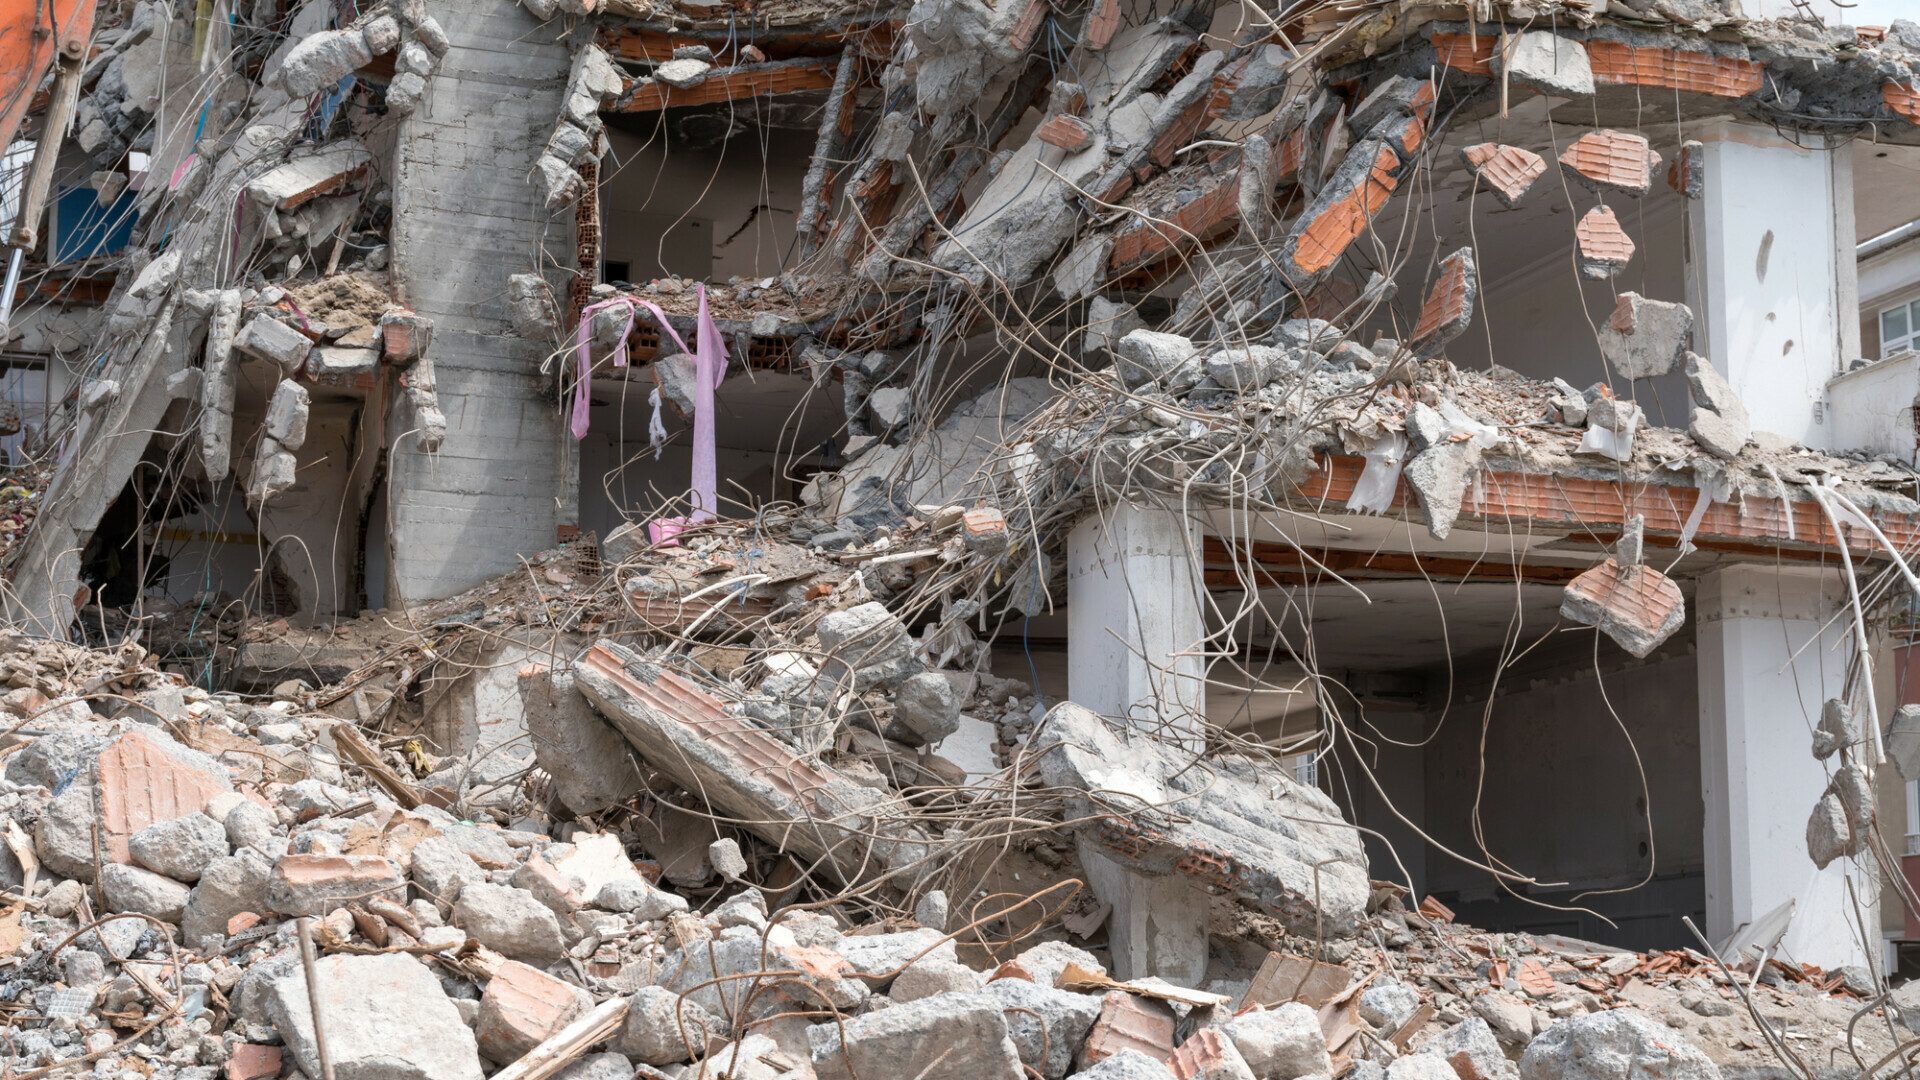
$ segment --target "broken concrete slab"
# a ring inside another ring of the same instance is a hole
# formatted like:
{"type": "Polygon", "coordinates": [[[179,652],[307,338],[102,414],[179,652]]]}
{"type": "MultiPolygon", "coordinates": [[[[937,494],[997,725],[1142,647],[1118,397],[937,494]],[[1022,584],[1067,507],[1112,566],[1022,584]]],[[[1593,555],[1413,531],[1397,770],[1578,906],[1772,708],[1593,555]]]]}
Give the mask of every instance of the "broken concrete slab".
{"type": "Polygon", "coordinates": [[[786,744],[743,718],[726,715],[718,701],[681,677],[651,663],[614,641],[602,640],[576,662],[576,685],[651,765],[688,790],[702,792],[717,812],[739,819],[764,840],[812,859],[825,859],[828,873],[856,877],[916,863],[925,849],[903,805],[891,804],[878,792],[847,780],[829,767],[800,759],[786,744]]]}
{"type": "Polygon", "coordinates": [[[1177,335],[1136,328],[1121,338],[1114,350],[1116,358],[1115,369],[1124,384],[1130,388],[1137,388],[1151,382],[1167,380],[1179,368],[1199,353],[1192,340],[1177,335]]]}
{"type": "Polygon", "coordinates": [[[336,141],[323,148],[267,170],[247,183],[246,192],[248,199],[258,206],[270,210],[294,210],[317,197],[339,191],[363,173],[373,161],[372,153],[354,139],[336,141]]]}
{"type": "Polygon", "coordinates": [[[1521,33],[1503,49],[1495,49],[1491,65],[1496,76],[1503,75],[1513,83],[1555,97],[1586,97],[1595,93],[1594,75],[1586,47],[1580,42],[1549,30],[1529,30],[1521,33]]]}
{"type": "Polygon", "coordinates": [[[288,451],[298,451],[306,441],[310,396],[306,388],[291,380],[284,380],[277,384],[269,403],[263,426],[267,436],[276,441],[288,451]]]}
{"type": "Polygon", "coordinates": [[[821,678],[832,687],[859,691],[896,686],[926,667],[918,658],[916,645],[906,626],[881,603],[871,602],[826,615],[814,629],[825,657],[821,678]]]}
{"type": "Polygon", "coordinates": [[[1520,1080],[1720,1080],[1721,1072],[1711,1059],[1677,1032],[1633,1009],[1614,1009],[1558,1021],[1530,1042],[1519,1064],[1520,1080]]]}
{"type": "Polygon", "coordinates": [[[1476,440],[1469,438],[1457,442],[1445,441],[1417,454],[1406,463],[1402,475],[1417,497],[1425,524],[1434,538],[1443,540],[1447,537],[1463,505],[1468,485],[1474,472],[1480,467],[1482,452],[1476,440]]]}
{"type": "Polygon", "coordinates": [[[1355,831],[1325,795],[1241,757],[1227,756],[1211,761],[1208,770],[1194,770],[1189,755],[1136,731],[1117,731],[1088,709],[1067,701],[1047,713],[1038,730],[1057,744],[1041,758],[1042,773],[1050,786],[1087,793],[1073,800],[1079,835],[1125,868],[1148,874],[1177,874],[1229,891],[1292,928],[1320,925],[1326,934],[1355,923],[1368,897],[1365,852],[1355,831]],[[1135,813],[1109,813],[1121,805],[1135,813]]]}
{"type": "Polygon", "coordinates": [[[1683,303],[1651,300],[1631,291],[1620,293],[1613,314],[1600,328],[1598,338],[1602,354],[1614,372],[1630,380],[1653,378],[1671,374],[1679,364],[1688,343],[1694,320],[1692,309],[1683,303]]]}
{"type": "Polygon", "coordinates": [[[572,672],[557,672],[539,664],[531,664],[519,673],[518,688],[537,762],[554,781],[556,796],[577,815],[593,815],[625,802],[643,789],[643,781],[629,745],[591,706],[576,689],[572,672]]]}
{"type": "Polygon", "coordinates": [[[1647,565],[1624,567],[1611,555],[1601,565],[1579,575],[1564,588],[1561,615],[1578,623],[1597,627],[1633,656],[1643,659],[1685,624],[1685,603],[1678,585],[1658,570],[1647,565]]]}
{"type": "Polygon", "coordinates": [[[1721,373],[1706,359],[1687,351],[1685,355],[1685,368],[1691,396],[1688,430],[1697,443],[1717,457],[1730,460],[1738,456],[1752,435],[1747,411],[1721,373]]]}
{"type": "Polygon", "coordinates": [[[262,313],[257,315],[240,330],[232,346],[248,356],[275,364],[283,375],[291,376],[305,364],[314,342],[296,328],[262,313]]]}
{"type": "Polygon", "coordinates": [[[1298,1002],[1289,1002],[1276,1009],[1255,1011],[1233,1018],[1223,1029],[1256,1077],[1300,1077],[1332,1074],[1332,1064],[1316,1013],[1312,1008],[1298,1002]]]}
{"type": "MultiPolygon", "coordinates": [[[[425,963],[406,953],[373,956],[329,955],[319,958],[315,975],[325,1019],[328,1055],[336,1080],[483,1080],[476,1038],[425,963]]],[[[264,985],[265,1013],[304,1074],[322,1076],[306,979],[298,963],[264,985]]]]}
{"type": "Polygon", "coordinates": [[[321,30],[300,40],[283,58],[278,75],[281,86],[292,98],[310,97],[324,87],[331,87],[349,74],[371,62],[373,54],[368,47],[365,35],[358,29],[321,30]]]}
{"type": "Polygon", "coordinates": [[[839,1023],[816,1024],[806,1030],[817,1080],[852,1080],[856,1077],[900,1076],[928,1080],[1019,1080],[1023,1075],[1020,1058],[998,1003],[973,993],[943,995],[885,1009],[839,1023]]]}
{"type": "Polygon", "coordinates": [[[483,882],[465,885],[454,905],[454,921],[478,942],[506,956],[544,965],[559,960],[565,951],[566,943],[557,919],[551,910],[528,893],[512,887],[483,882]]]}

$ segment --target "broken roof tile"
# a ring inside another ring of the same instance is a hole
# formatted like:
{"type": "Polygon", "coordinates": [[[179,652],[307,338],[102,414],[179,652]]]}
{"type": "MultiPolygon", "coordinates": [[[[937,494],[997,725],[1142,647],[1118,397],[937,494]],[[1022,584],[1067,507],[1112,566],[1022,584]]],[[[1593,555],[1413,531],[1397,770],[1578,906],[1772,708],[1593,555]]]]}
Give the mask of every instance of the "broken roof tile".
{"type": "Polygon", "coordinates": [[[1577,259],[1581,272],[1589,278],[1602,279],[1612,277],[1630,262],[1636,250],[1635,245],[1620,226],[1612,208],[1602,205],[1589,211],[1576,226],[1577,259]]]}
{"type": "Polygon", "coordinates": [[[1541,156],[1523,148],[1489,142],[1466,147],[1461,152],[1462,160],[1477,177],[1487,183],[1500,202],[1509,208],[1514,207],[1546,169],[1546,162],[1541,156]]]}
{"type": "Polygon", "coordinates": [[[1042,124],[1036,132],[1036,137],[1042,141],[1070,152],[1076,152],[1085,148],[1092,141],[1092,130],[1086,122],[1075,116],[1067,115],[1058,115],[1042,124]]]}
{"type": "Polygon", "coordinates": [[[1559,154],[1560,165],[1573,178],[1590,188],[1601,191],[1609,190],[1642,196],[1650,189],[1652,170],[1658,159],[1642,135],[1609,129],[1602,129],[1584,134],[1559,154]]]}
{"type": "Polygon", "coordinates": [[[1458,336],[1470,324],[1479,287],[1473,249],[1467,246],[1454,252],[1441,262],[1441,271],[1429,292],[1411,341],[1411,346],[1418,355],[1433,356],[1447,342],[1458,336]]]}

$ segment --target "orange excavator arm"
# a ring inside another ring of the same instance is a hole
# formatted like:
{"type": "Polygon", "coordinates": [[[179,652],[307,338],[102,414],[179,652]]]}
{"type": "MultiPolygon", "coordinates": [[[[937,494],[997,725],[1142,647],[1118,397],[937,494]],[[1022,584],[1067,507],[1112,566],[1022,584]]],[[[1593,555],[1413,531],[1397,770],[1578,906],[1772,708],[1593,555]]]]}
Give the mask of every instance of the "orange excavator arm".
{"type": "Polygon", "coordinates": [[[36,90],[58,56],[84,64],[86,45],[92,29],[95,0],[8,0],[0,5],[0,148],[10,144],[26,114],[35,102],[36,90]]]}

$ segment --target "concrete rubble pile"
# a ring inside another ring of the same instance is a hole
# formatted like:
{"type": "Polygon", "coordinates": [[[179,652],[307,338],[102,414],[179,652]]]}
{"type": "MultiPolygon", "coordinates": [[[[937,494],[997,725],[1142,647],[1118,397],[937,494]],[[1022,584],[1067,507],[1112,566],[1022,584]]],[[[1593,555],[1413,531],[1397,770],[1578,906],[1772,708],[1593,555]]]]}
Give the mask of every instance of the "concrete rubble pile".
{"type": "MultiPolygon", "coordinates": [[[[658,830],[676,766],[627,732],[634,718],[596,712],[608,693],[590,657],[604,650],[637,675],[642,653],[602,641],[572,671],[522,671],[551,694],[528,706],[541,771],[484,779],[479,761],[433,758],[297,700],[208,693],[156,668],[138,645],[107,652],[13,637],[0,652],[8,730],[0,766],[0,947],[11,1073],[178,1080],[401,1076],[432,1080],[524,1075],[584,1078],[1024,1077],[1410,1078],[1713,1077],[1770,1062],[1772,1032],[1791,1029],[1802,1056],[1848,1047],[1877,1058],[1905,1034],[1920,1000],[1874,998],[1866,971],[1824,972],[1736,945],[1728,968],[1692,950],[1642,955],[1570,939],[1475,931],[1431,900],[1409,909],[1403,888],[1361,878],[1344,922],[1287,917],[1224,892],[1215,899],[1208,978],[1198,987],[1110,978],[1102,961],[1106,932],[1059,902],[1009,939],[1001,902],[891,882],[855,893],[809,883],[755,822],[658,830]]],[[[900,680],[886,732],[924,722],[914,650],[838,658],[853,682],[900,680]]],[[[814,800],[902,782],[815,757],[814,800]]],[[[656,653],[650,685],[682,684],[654,721],[706,722],[690,705],[705,676],[675,676],[656,653]]],[[[1036,895],[1068,896],[1079,868],[1064,861],[1036,895]]],[[[900,811],[905,827],[933,835],[933,802],[900,811]]],[[[1070,744],[1084,740],[1091,715],[1050,718],[1070,744]]],[[[748,778],[721,774],[708,793],[717,811],[748,778]]],[[[1048,758],[1048,783],[1092,765],[1048,758]]],[[[1046,787],[1032,775],[1028,793],[1044,809],[1046,787]]],[[[713,735],[723,755],[743,743],[713,735]]]]}

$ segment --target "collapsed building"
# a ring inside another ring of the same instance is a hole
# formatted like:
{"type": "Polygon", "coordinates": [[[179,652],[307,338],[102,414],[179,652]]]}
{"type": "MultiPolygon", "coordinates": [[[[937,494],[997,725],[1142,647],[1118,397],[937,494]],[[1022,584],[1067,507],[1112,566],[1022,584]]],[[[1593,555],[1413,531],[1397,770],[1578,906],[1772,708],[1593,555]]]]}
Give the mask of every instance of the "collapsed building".
{"type": "Polygon", "coordinates": [[[1344,1076],[1354,1070],[1538,1078],[1688,1031],[1659,1068],[1808,1068],[1787,1027],[1888,1067],[1916,1005],[1891,992],[1920,944],[1920,688],[1905,683],[1920,531],[1920,193],[1920,24],[1863,27],[1721,0],[1479,0],[1467,5],[920,0],[906,5],[518,0],[169,4],[50,4],[7,25],[59,63],[20,76],[6,206],[47,205],[10,231],[0,552],[14,678],[5,884],[21,905],[23,1016],[72,1039],[16,1044],[18,1070],[138,1060],[245,1080],[299,1073],[734,1075],[1344,1076]],[[327,979],[428,1001],[413,1032],[327,979]],[[151,1025],[97,1045],[108,1013],[151,1025]],[[92,1026],[47,1010],[82,989],[92,1026]]]}

